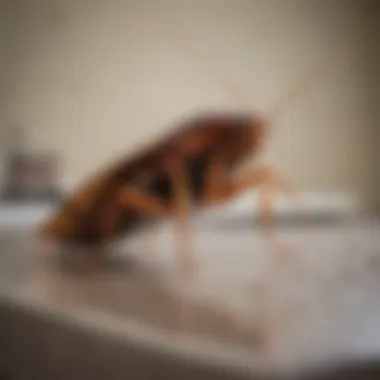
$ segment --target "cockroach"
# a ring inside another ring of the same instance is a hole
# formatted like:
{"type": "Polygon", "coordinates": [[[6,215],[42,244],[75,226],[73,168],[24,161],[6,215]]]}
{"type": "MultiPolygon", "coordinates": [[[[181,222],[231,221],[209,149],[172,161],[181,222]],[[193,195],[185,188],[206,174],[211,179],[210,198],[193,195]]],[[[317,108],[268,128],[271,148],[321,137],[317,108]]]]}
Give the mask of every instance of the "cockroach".
{"type": "MultiPolygon", "coordinates": [[[[178,228],[178,256],[180,268],[187,274],[195,273],[196,263],[191,246],[189,218],[193,209],[202,209],[228,202],[242,192],[255,187],[259,188],[259,200],[264,220],[269,221],[273,218],[273,203],[272,192],[266,191],[269,185],[273,188],[288,192],[290,185],[271,168],[262,166],[252,167],[238,176],[234,176],[235,171],[253,155],[259,154],[265,147],[267,141],[269,128],[279,108],[275,107],[276,111],[266,118],[250,113],[219,113],[199,115],[181,121],[174,126],[174,132],[169,133],[161,140],[157,141],[134,154],[120,160],[99,173],[79,187],[62,203],[56,211],[40,228],[40,236],[63,243],[84,245],[88,250],[88,257],[92,263],[104,255],[106,245],[114,240],[131,234],[146,223],[169,217],[174,219],[178,228]]],[[[282,100],[289,97],[289,92],[276,104],[282,104],[282,100]]],[[[295,86],[295,93],[305,86],[295,86]]]]}

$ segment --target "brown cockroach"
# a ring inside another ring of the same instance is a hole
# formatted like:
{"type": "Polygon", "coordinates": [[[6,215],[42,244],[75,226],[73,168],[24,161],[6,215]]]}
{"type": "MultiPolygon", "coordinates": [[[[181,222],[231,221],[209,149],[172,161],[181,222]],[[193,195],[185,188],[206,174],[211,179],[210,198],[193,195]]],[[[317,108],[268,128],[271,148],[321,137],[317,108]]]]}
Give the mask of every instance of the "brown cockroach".
{"type": "MultiPolygon", "coordinates": [[[[279,106],[267,119],[253,114],[229,113],[206,114],[185,120],[177,124],[174,131],[159,141],[133,155],[122,159],[79,187],[40,228],[40,236],[60,242],[85,245],[89,250],[89,258],[95,260],[109,242],[132,233],[146,222],[168,217],[174,217],[178,228],[178,255],[181,268],[187,273],[193,273],[195,268],[189,236],[189,216],[192,208],[202,209],[229,201],[247,189],[256,187],[261,189],[259,198],[261,209],[268,222],[273,216],[273,200],[267,190],[265,184],[287,192],[290,188],[289,184],[270,168],[261,166],[252,168],[237,177],[233,176],[234,171],[253,154],[257,154],[265,148],[269,128],[278,112],[279,106]]],[[[296,86],[292,94],[304,88],[304,81],[301,86],[296,86]]],[[[282,104],[284,99],[289,99],[289,92],[276,104],[282,104]]],[[[305,83],[309,83],[309,75],[305,83]]]]}

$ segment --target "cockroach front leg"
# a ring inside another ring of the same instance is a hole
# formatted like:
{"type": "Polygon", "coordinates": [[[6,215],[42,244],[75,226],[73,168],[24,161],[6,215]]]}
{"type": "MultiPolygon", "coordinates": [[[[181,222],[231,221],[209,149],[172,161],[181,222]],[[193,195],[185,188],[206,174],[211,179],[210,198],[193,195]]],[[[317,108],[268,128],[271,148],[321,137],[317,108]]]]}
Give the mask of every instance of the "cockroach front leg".
{"type": "Polygon", "coordinates": [[[296,199],[294,190],[288,181],[283,178],[274,170],[268,167],[261,167],[250,170],[239,178],[232,182],[232,185],[229,191],[229,196],[232,198],[236,196],[250,188],[258,188],[258,203],[262,219],[262,226],[267,235],[272,235],[274,231],[275,217],[274,209],[276,192],[282,192],[294,199],[296,199]]]}
{"type": "Polygon", "coordinates": [[[288,249],[284,245],[278,242],[274,235],[274,224],[275,220],[274,211],[275,199],[276,191],[280,191],[285,193],[295,199],[294,192],[292,187],[289,182],[284,179],[272,169],[268,167],[259,167],[248,171],[235,180],[231,178],[221,156],[214,156],[209,167],[205,180],[205,187],[203,195],[203,204],[210,205],[222,203],[229,201],[250,188],[258,188],[258,200],[261,217],[261,225],[264,231],[269,238],[270,242],[283,251],[288,249]]]}
{"type": "Polygon", "coordinates": [[[233,183],[231,190],[231,195],[235,196],[245,190],[251,188],[258,188],[258,201],[259,211],[261,218],[261,226],[268,239],[269,243],[282,253],[288,254],[290,249],[287,245],[279,241],[275,234],[275,201],[276,193],[280,191],[295,199],[294,193],[291,185],[272,169],[268,167],[261,167],[252,170],[243,175],[233,183]]]}

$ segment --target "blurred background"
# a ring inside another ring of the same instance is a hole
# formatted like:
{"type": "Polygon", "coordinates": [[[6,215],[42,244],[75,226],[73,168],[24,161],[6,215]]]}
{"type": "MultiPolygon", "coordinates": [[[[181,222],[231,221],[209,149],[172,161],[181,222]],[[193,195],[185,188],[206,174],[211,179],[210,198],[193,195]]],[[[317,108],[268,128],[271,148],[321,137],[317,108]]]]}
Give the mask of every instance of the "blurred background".
{"type": "Polygon", "coordinates": [[[33,151],[53,152],[60,161],[59,182],[63,189],[71,189],[82,177],[118,156],[127,154],[146,142],[159,136],[181,118],[210,110],[243,108],[225,87],[223,81],[227,80],[245,91],[253,109],[265,114],[280,96],[300,79],[331,58],[332,69],[304,94],[289,105],[278,121],[265,159],[288,176],[302,191],[346,193],[357,196],[362,203],[373,204],[377,194],[375,180],[377,147],[373,122],[375,66],[374,59],[377,44],[374,9],[369,1],[217,1],[188,2],[180,1],[38,1],[3,1],[1,11],[1,151],[3,159],[12,146],[12,129],[17,128],[24,148],[33,151]],[[194,49],[198,49],[200,58],[191,54],[194,49]],[[223,72],[220,79],[215,71],[223,72]]]}
{"type": "MultiPolygon", "coordinates": [[[[183,118],[211,111],[231,110],[236,111],[247,110],[225,84],[230,83],[245,92],[250,111],[267,114],[278,99],[300,79],[330,59],[331,70],[288,106],[277,121],[266,152],[262,160],[276,168],[292,181],[309,209],[347,213],[358,210],[375,214],[380,211],[379,130],[376,124],[377,98],[378,5],[376,1],[300,0],[170,1],[166,0],[0,0],[0,186],[2,197],[0,205],[0,225],[7,231],[25,223],[32,227],[46,215],[45,204],[55,203],[88,175],[121,156],[128,155],[171,129],[183,118]]],[[[252,197],[248,193],[224,208],[217,218],[251,214],[252,197]]],[[[10,317],[10,309],[3,308],[3,326],[10,317]]],[[[0,250],[7,250],[3,242],[0,250]]]]}

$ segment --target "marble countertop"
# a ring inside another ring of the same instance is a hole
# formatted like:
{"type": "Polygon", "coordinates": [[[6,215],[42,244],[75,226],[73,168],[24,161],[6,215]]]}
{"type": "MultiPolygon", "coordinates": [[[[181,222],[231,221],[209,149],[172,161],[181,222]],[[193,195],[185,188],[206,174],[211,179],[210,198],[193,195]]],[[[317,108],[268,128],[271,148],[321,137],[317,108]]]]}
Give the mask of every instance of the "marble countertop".
{"type": "MultiPolygon", "coordinates": [[[[101,329],[109,334],[135,341],[177,355],[187,355],[232,367],[243,367],[253,372],[273,368],[286,372],[358,359],[380,357],[380,302],[378,296],[380,288],[380,225],[376,223],[357,222],[349,225],[338,224],[282,228],[278,236],[296,249],[291,255],[280,255],[271,249],[256,230],[247,222],[234,229],[229,225],[216,228],[194,227],[195,251],[199,272],[191,282],[185,282],[178,272],[171,225],[162,225],[158,231],[149,231],[116,246],[111,250],[106,267],[96,275],[81,276],[56,263],[57,252],[44,250],[40,244],[34,240],[30,229],[0,232],[0,299],[3,304],[12,304],[50,314],[61,320],[101,329]]],[[[60,255],[74,258],[78,253],[64,250],[60,255]]]]}

